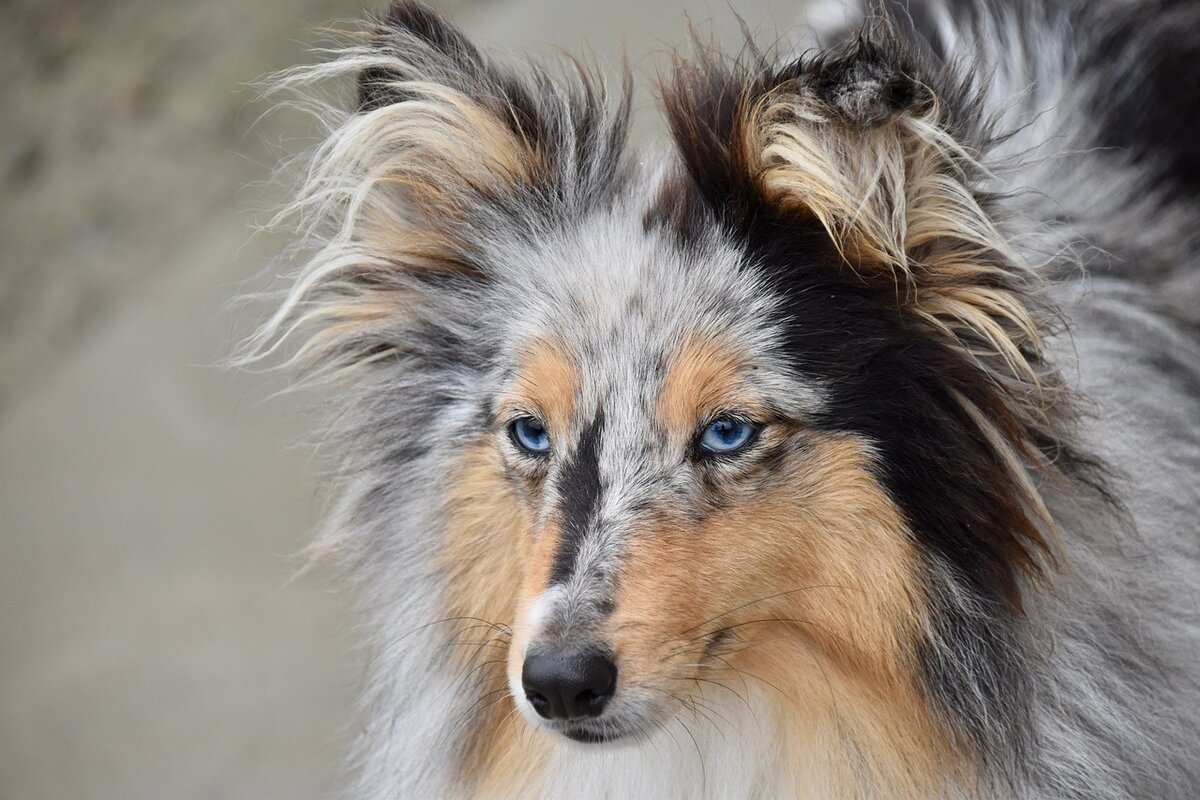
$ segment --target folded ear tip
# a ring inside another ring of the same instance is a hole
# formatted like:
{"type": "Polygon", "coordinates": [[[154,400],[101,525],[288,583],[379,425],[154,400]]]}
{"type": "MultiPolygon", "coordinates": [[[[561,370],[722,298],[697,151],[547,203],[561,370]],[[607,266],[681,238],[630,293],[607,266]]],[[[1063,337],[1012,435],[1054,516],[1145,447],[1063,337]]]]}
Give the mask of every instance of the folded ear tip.
{"type": "Polygon", "coordinates": [[[909,71],[869,42],[860,40],[846,53],[832,58],[816,67],[813,80],[818,98],[845,122],[864,127],[879,126],[906,112],[918,110],[928,101],[928,90],[910,75],[909,71]]]}

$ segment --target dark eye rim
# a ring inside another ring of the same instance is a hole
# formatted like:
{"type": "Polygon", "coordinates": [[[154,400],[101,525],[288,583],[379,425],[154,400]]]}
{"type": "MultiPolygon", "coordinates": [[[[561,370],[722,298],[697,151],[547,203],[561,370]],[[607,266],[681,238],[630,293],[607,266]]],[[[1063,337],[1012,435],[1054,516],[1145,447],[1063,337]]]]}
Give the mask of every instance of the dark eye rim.
{"type": "Polygon", "coordinates": [[[512,419],[506,426],[509,439],[519,452],[533,458],[548,458],[551,449],[548,428],[540,418],[530,414],[525,414],[512,419]],[[528,447],[522,442],[517,432],[517,426],[524,422],[532,422],[542,429],[547,438],[547,447],[542,450],[535,450],[528,447]]]}
{"type": "Polygon", "coordinates": [[[752,449],[760,437],[764,424],[757,421],[745,415],[734,412],[717,413],[706,419],[699,427],[693,439],[692,448],[695,458],[702,461],[721,461],[740,457],[752,449]],[[733,449],[722,451],[716,451],[705,448],[702,443],[704,435],[712,425],[723,420],[727,420],[750,426],[750,433],[745,442],[733,449]]]}

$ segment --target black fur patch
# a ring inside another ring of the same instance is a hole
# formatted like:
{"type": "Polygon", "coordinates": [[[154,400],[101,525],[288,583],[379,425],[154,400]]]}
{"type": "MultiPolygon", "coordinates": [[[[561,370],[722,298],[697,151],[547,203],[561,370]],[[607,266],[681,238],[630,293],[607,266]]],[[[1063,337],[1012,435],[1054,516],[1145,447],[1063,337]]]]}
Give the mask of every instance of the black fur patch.
{"type": "Polygon", "coordinates": [[[566,583],[575,571],[577,557],[581,543],[588,532],[599,508],[603,489],[599,470],[599,443],[604,429],[604,416],[600,414],[582,432],[571,458],[564,466],[559,486],[561,496],[562,532],[550,579],[551,583],[566,583]]]}
{"type": "Polygon", "coordinates": [[[862,40],[857,47],[831,59],[815,61],[807,72],[807,79],[818,97],[843,120],[849,124],[864,127],[880,125],[928,100],[927,90],[869,40],[862,40]]]}

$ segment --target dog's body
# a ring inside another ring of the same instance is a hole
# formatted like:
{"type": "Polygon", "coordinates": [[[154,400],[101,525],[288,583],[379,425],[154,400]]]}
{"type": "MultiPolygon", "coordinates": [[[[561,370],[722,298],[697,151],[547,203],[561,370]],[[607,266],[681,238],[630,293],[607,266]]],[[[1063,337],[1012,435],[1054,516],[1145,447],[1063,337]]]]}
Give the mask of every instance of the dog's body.
{"type": "Polygon", "coordinates": [[[357,796],[963,798],[1191,799],[1200,795],[1200,353],[1194,325],[1200,263],[1200,7],[1188,2],[915,1],[871,17],[856,39],[798,60],[755,54],[733,62],[702,51],[697,66],[679,61],[663,92],[677,151],[654,167],[625,153],[626,100],[610,104],[591,79],[517,78],[494,66],[433,14],[401,2],[366,44],[298,78],[358,72],[359,108],[334,123],[298,207],[332,224],[263,342],[297,326],[319,327],[304,356],[351,382],[333,434],[343,453],[341,502],[322,545],[351,564],[373,629],[357,796]]]}

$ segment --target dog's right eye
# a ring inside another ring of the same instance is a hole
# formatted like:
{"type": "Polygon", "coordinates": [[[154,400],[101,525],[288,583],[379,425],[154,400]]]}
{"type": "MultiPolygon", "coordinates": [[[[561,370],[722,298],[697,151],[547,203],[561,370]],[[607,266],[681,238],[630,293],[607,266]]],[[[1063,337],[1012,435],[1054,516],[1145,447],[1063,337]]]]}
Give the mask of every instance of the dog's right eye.
{"type": "Polygon", "coordinates": [[[548,453],[550,446],[549,434],[542,422],[533,417],[522,417],[512,422],[509,427],[510,438],[522,451],[535,456],[543,456],[548,453]]]}
{"type": "Polygon", "coordinates": [[[757,432],[757,427],[746,421],[730,417],[722,417],[715,420],[703,430],[698,440],[698,450],[705,455],[732,455],[746,448],[753,440],[757,432]]]}

